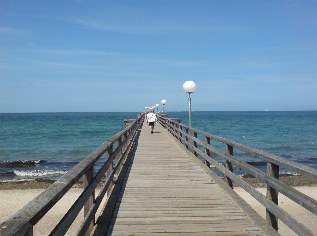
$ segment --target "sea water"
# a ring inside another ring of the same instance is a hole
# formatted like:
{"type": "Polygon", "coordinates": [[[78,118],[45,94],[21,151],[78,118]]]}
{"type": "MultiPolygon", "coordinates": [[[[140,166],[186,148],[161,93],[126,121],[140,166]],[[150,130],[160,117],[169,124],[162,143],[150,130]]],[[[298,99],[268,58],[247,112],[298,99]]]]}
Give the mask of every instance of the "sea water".
{"type": "Polygon", "coordinates": [[[126,113],[123,112],[119,113],[30,113],[0,114],[0,180],[15,180],[41,178],[55,179],[71,168],[100,145],[105,142],[118,132],[124,128],[123,120],[136,118],[138,113],[126,113]]]}
{"type": "MultiPolygon", "coordinates": [[[[107,113],[28,113],[0,114],[0,181],[14,181],[28,179],[55,179],[62,175],[99,146],[124,128],[123,119],[136,119],[138,112],[109,112],[107,113]]],[[[317,169],[317,111],[275,112],[202,112],[194,111],[192,115],[192,126],[197,129],[236,141],[249,146],[269,152],[312,167],[317,169]]],[[[169,112],[168,117],[180,118],[182,123],[188,124],[188,112],[169,112]]],[[[245,161],[252,162],[246,158],[245,161]]]]}

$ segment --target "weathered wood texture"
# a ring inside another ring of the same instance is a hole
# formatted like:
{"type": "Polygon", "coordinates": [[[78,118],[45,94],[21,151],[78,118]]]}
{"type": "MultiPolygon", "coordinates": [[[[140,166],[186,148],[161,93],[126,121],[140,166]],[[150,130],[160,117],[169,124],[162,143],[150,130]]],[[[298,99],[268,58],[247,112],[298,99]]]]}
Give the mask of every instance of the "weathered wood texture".
{"type": "MultiPolygon", "coordinates": [[[[150,135],[150,130],[147,126],[143,125],[133,163],[129,169],[115,209],[107,235],[149,235],[156,234],[173,235],[177,234],[182,235],[261,235],[265,234],[262,230],[222,188],[214,182],[212,178],[192,160],[188,153],[180,146],[169,133],[158,124],[155,128],[155,133],[150,135]]],[[[99,229],[103,229],[102,220],[98,222],[94,235],[106,235],[99,229]]]]}
{"type": "Polygon", "coordinates": [[[299,222],[287,212],[279,207],[277,197],[279,192],[316,215],[317,215],[317,201],[293,188],[279,181],[279,168],[282,167],[288,170],[305,176],[310,179],[317,179],[317,170],[309,167],[263,151],[243,145],[234,141],[201,131],[159,116],[159,120],[169,131],[188,151],[193,153],[200,160],[204,160],[207,166],[211,167],[216,170],[222,172],[230,187],[233,187],[233,182],[245,190],[266,208],[267,214],[267,221],[274,229],[278,230],[278,218],[282,221],[291,229],[299,235],[314,235],[316,234],[306,227],[304,223],[299,222]],[[246,173],[251,175],[267,185],[267,195],[266,197],[260,193],[249,184],[242,179],[234,172],[234,168],[238,168],[246,173]],[[233,148],[237,151],[246,155],[256,157],[257,161],[261,160],[267,162],[268,168],[266,173],[259,169],[239,159],[239,155],[234,155],[233,148]],[[224,146],[227,151],[222,151],[224,146]],[[213,144],[217,142],[217,147],[213,144]]]}

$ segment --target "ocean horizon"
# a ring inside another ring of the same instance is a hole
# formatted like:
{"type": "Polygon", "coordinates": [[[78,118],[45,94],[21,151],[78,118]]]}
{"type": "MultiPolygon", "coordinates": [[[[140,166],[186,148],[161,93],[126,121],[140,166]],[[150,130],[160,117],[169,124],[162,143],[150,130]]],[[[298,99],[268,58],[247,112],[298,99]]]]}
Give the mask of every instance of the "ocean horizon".
{"type": "MultiPolygon", "coordinates": [[[[124,128],[124,119],[135,119],[140,112],[31,112],[29,113],[0,113],[0,181],[18,181],[32,179],[55,179],[65,173],[82,159],[93,151],[101,144],[105,142],[124,128]]],[[[317,169],[317,111],[192,111],[192,126],[197,129],[239,142],[245,145],[266,151],[317,169]]],[[[180,118],[182,123],[186,125],[188,121],[188,111],[168,111],[168,118],[180,118]]],[[[263,165],[257,160],[253,160],[248,157],[244,161],[258,165],[263,165]]]]}
{"type": "MultiPolygon", "coordinates": [[[[147,110],[142,110],[144,111],[33,111],[27,112],[23,111],[19,112],[15,111],[16,112],[0,112],[0,114],[33,114],[52,113],[138,113],[147,112],[147,110]]],[[[300,110],[301,109],[295,110],[270,110],[266,109],[264,110],[192,110],[192,112],[317,112],[317,110],[312,110],[308,109],[300,110]]],[[[187,112],[188,114],[188,110],[173,110],[169,111],[166,112],[170,113],[187,112]]],[[[158,113],[162,112],[161,108],[158,112],[158,113]]],[[[157,112],[156,109],[155,112],[157,112]]]]}

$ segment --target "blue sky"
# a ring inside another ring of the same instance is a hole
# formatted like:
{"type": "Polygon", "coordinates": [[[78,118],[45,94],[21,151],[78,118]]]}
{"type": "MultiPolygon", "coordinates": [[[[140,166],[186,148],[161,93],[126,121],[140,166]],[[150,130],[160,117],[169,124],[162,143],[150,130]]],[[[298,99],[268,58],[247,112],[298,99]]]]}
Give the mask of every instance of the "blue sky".
{"type": "Polygon", "coordinates": [[[144,107],[159,103],[164,97],[167,101],[167,110],[174,111],[187,110],[187,96],[181,87],[186,80],[193,80],[197,86],[197,90],[192,96],[194,110],[227,111],[254,110],[317,110],[317,0],[289,0],[285,1],[267,0],[190,0],[99,1],[91,0],[0,0],[0,112],[9,112],[138,111],[143,111],[144,107]]]}

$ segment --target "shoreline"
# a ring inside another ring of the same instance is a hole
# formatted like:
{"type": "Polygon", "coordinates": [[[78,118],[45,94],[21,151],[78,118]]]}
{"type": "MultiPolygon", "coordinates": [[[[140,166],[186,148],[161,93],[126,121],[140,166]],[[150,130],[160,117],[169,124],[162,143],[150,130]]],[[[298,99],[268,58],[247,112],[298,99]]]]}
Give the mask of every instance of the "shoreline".
{"type": "MultiPolygon", "coordinates": [[[[49,186],[55,182],[55,180],[41,179],[31,179],[29,180],[7,181],[0,181],[0,191],[3,190],[26,189],[45,189],[49,186]]],[[[295,187],[304,186],[313,187],[317,187],[317,180],[311,180],[305,177],[300,175],[295,175],[284,174],[280,175],[280,180],[284,183],[290,186],[295,187]]],[[[249,176],[244,176],[243,179],[254,187],[257,188],[261,188],[266,187],[266,184],[258,181],[256,178],[249,176]]],[[[82,188],[83,186],[83,182],[79,181],[71,188],[82,188]]],[[[234,185],[234,187],[238,187],[240,186],[234,185]]]]}
{"type": "MultiPolygon", "coordinates": [[[[304,186],[316,186],[317,188],[317,180],[313,180],[309,179],[308,178],[301,175],[281,174],[280,175],[279,180],[283,183],[289,186],[295,187],[304,186]]],[[[253,176],[248,175],[243,177],[244,180],[253,186],[253,187],[258,188],[266,187],[266,184],[261,182],[253,176]]]]}

